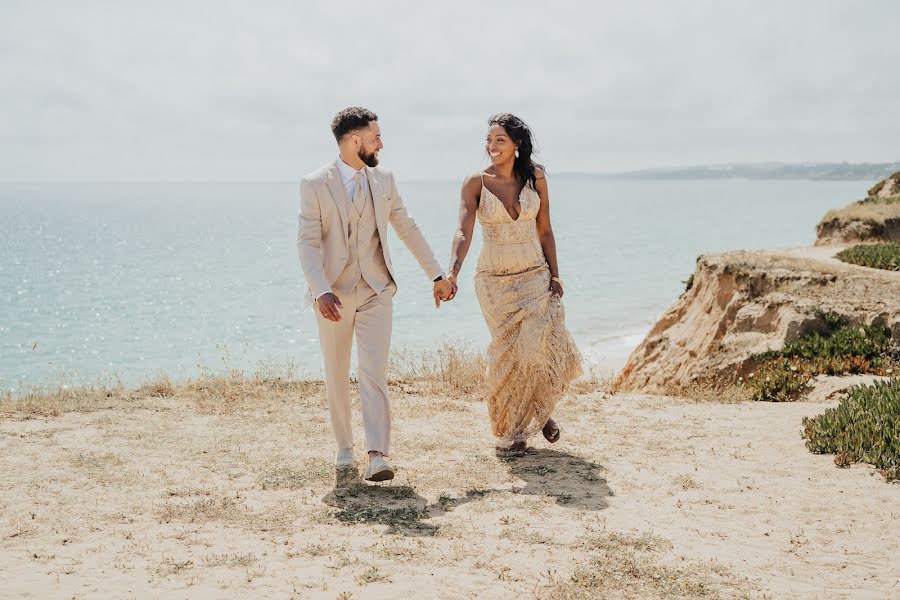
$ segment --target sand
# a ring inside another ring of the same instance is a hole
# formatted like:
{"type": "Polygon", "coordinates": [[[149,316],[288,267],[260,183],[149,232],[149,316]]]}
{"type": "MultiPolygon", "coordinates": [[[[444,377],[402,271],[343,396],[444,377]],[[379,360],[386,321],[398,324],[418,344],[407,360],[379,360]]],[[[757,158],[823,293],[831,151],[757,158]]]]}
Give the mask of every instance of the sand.
{"type": "Polygon", "coordinates": [[[837,401],[782,404],[701,402],[680,398],[595,392],[565,399],[557,415],[563,439],[552,446],[538,439],[527,457],[509,462],[495,458],[483,403],[465,398],[428,397],[406,386],[394,387],[396,480],[383,486],[335,479],[332,442],[321,386],[255,388],[227,401],[200,400],[176,386],[166,398],[134,393],[47,417],[28,410],[0,412],[0,595],[4,598],[769,598],[900,598],[900,485],[888,483],[867,464],[837,469],[832,456],[810,454],[800,437],[801,417],[817,415],[837,401]]]}

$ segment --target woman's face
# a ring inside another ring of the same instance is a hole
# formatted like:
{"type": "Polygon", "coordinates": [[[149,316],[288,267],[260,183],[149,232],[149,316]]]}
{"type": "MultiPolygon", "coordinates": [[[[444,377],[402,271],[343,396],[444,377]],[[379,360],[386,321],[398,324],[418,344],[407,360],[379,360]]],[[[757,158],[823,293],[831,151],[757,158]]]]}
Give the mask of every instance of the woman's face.
{"type": "Polygon", "coordinates": [[[489,128],[486,140],[486,151],[494,165],[513,161],[515,157],[516,145],[510,138],[506,130],[500,125],[494,124],[489,128]]]}

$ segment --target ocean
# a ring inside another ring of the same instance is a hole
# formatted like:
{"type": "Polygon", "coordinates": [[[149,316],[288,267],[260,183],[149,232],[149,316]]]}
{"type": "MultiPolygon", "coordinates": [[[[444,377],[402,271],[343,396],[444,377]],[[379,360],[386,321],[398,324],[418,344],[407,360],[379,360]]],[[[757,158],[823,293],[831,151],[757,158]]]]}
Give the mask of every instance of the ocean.
{"type": "MultiPolygon", "coordinates": [[[[319,377],[321,365],[314,315],[303,304],[304,282],[295,245],[299,192],[296,183],[2,183],[0,195],[0,390],[18,392],[35,386],[78,385],[112,378],[136,386],[163,371],[176,379],[235,368],[252,372],[262,360],[297,365],[301,376],[319,377]]],[[[556,236],[568,326],[589,362],[610,368],[620,367],[654,322],[681,293],[699,255],[712,252],[810,245],[815,240],[815,225],[826,211],[864,196],[870,181],[783,181],[725,180],[635,181],[550,175],[551,218],[556,236]]],[[[430,350],[449,340],[482,350],[489,339],[474,293],[472,279],[480,243],[479,226],[461,276],[458,299],[435,310],[431,296],[431,283],[392,232],[391,249],[399,286],[394,305],[393,349],[430,350]]],[[[446,265],[458,211],[459,182],[403,182],[397,187],[442,264],[446,265]]]]}

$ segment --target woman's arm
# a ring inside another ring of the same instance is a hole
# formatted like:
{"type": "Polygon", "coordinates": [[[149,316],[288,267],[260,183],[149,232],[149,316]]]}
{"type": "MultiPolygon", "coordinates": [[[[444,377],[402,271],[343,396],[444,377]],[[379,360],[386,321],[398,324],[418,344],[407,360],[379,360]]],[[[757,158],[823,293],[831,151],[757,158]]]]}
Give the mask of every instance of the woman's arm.
{"type": "Polygon", "coordinates": [[[454,235],[452,244],[448,277],[454,287],[452,298],[456,293],[456,279],[461,270],[465,258],[470,247],[478,205],[481,188],[481,178],[479,173],[466,178],[462,185],[459,212],[458,226],[454,235]]]}
{"type": "MultiPolygon", "coordinates": [[[[546,260],[549,267],[551,278],[559,278],[559,272],[555,241],[550,219],[549,195],[547,181],[543,171],[538,167],[535,171],[536,179],[535,186],[541,200],[540,206],[536,221],[537,234],[546,260]]],[[[563,294],[563,287],[559,281],[551,279],[550,288],[552,293],[561,298],[563,294]]]]}

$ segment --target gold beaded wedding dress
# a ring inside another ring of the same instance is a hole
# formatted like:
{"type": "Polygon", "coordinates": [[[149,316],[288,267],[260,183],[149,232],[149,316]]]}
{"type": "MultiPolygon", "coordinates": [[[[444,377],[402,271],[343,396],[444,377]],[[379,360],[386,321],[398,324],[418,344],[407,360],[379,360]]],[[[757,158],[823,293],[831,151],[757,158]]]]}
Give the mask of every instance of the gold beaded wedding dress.
{"type": "Polygon", "coordinates": [[[475,278],[475,288],[482,312],[492,337],[487,350],[486,400],[493,433],[498,439],[498,446],[506,447],[540,431],[552,413],[558,400],[565,394],[571,381],[583,374],[581,356],[566,326],[563,305],[550,291],[550,272],[537,234],[536,219],[541,201],[537,191],[526,185],[519,198],[521,208],[519,217],[514,220],[500,200],[482,184],[477,216],[484,233],[475,278]]]}

